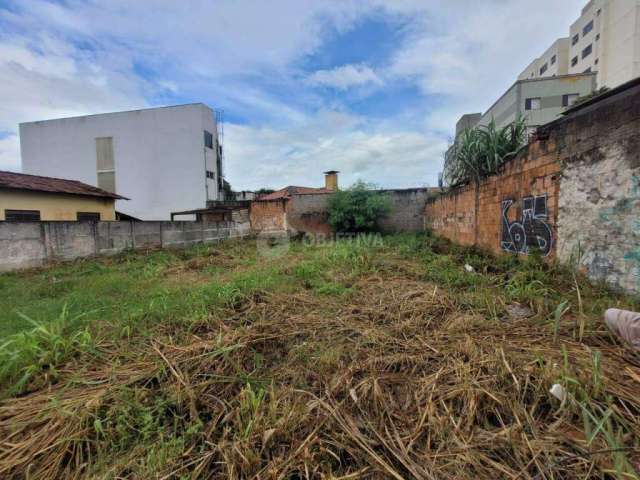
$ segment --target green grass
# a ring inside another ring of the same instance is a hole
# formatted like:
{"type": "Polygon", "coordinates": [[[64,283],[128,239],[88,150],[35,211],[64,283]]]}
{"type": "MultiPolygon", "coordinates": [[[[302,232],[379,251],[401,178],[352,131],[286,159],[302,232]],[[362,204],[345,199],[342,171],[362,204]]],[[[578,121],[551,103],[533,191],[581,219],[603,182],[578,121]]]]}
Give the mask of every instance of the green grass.
{"type": "MultiPolygon", "coordinates": [[[[396,316],[372,309],[366,318],[379,322],[380,331],[374,334],[372,324],[340,325],[350,343],[320,341],[323,323],[341,311],[343,316],[358,315],[368,307],[357,296],[372,286],[399,279],[409,290],[416,284],[452,300],[444,306],[501,328],[506,317],[505,305],[515,302],[528,306],[534,314],[529,321],[547,331],[559,351],[570,327],[576,340],[602,334],[602,312],[612,306],[638,310],[640,301],[588,282],[564,267],[545,263],[541,258],[504,255],[497,258],[474,249],[457,247],[433,236],[402,234],[362,242],[347,240],[319,246],[292,243],[284,256],[263,256],[251,240],[177,250],[126,253],[116,257],[76,261],[37,270],[0,275],[0,396],[5,397],[43,389],[50,385],[78,382],[99,362],[123,366],[144,359],[152,364],[144,382],[118,385],[111,400],[93,410],[84,428],[94,436],[97,456],[93,468],[107,478],[120,472],[118,463],[127,464],[141,478],[151,478],[188,454],[198,456],[209,449],[208,437],[219,418],[210,413],[194,418],[185,403],[186,393],[175,379],[178,374],[154,352],[153,341],[188,347],[207,329],[212,348],[207,354],[212,362],[196,374],[205,379],[219,358],[233,365],[232,377],[218,377],[216,382],[234,384],[238,396],[214,400],[234,407],[236,415],[225,417],[226,429],[222,434],[243,442],[254,436],[272,435],[285,422],[278,415],[275,375],[293,379],[288,387],[311,390],[320,377],[304,376],[304,371],[343,372],[346,359],[364,345],[375,347],[403,324],[413,339],[412,323],[421,317],[408,318],[399,310],[396,316]],[[289,322],[284,331],[260,330],[253,343],[227,342],[229,332],[239,333],[260,325],[260,306],[266,297],[272,299],[269,307],[289,322]],[[306,322],[317,321],[318,331],[306,336],[292,336],[301,303],[308,306],[306,322]],[[303,372],[271,371],[284,358],[284,366],[295,365],[303,372]],[[248,352],[244,362],[234,363],[231,353],[242,350],[248,352]]],[[[561,371],[549,371],[576,398],[570,413],[580,419],[591,442],[605,441],[613,450],[623,444],[622,437],[629,434],[603,394],[600,351],[594,350],[590,378],[580,377],[568,360],[561,371]]],[[[624,456],[615,459],[617,470],[629,469],[624,456]]],[[[366,300],[374,305],[383,304],[384,292],[366,300]]],[[[427,314],[436,324],[444,314],[440,309],[427,314]]],[[[542,357],[537,364],[541,371],[550,368],[542,357]]],[[[411,296],[401,310],[411,306],[411,296]]],[[[293,426],[297,419],[287,417],[293,426]]]]}

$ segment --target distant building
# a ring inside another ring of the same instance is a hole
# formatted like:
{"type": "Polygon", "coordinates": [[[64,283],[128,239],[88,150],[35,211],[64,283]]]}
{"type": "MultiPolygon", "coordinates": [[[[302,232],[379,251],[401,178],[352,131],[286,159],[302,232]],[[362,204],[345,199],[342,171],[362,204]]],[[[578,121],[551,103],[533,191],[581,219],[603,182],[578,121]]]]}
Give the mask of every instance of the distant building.
{"type": "Polygon", "coordinates": [[[557,75],[597,72],[597,88],[606,87],[613,88],[634,78],[640,76],[640,0],[591,0],[584,7],[579,18],[570,26],[569,37],[559,39],[540,57],[531,62],[517,78],[521,80],[550,77],[557,75]]]}
{"type": "Polygon", "coordinates": [[[0,171],[0,221],[103,221],[116,219],[115,200],[128,200],[123,197],[83,183],[78,181],[0,171]]]}
{"type": "Polygon", "coordinates": [[[532,61],[518,77],[518,80],[526,80],[565,75],[569,73],[568,65],[569,51],[569,37],[557,39],[542,56],[532,61]]]}
{"type": "Polygon", "coordinates": [[[208,201],[223,200],[223,153],[218,134],[219,125],[213,110],[202,103],[191,104],[23,123],[20,127],[20,139],[23,171],[30,174],[72,178],[133,199],[123,204],[117,201],[117,209],[125,214],[144,220],[168,220],[172,211],[184,210],[206,205],[208,201]]]}
{"type": "Polygon", "coordinates": [[[580,97],[592,93],[595,89],[595,73],[565,75],[527,80],[518,80],[483,114],[476,113],[463,115],[456,125],[456,138],[445,154],[445,160],[453,153],[456,142],[462,132],[466,129],[489,124],[493,120],[498,128],[503,127],[515,121],[519,117],[523,118],[530,131],[541,125],[555,120],[580,97]]]}

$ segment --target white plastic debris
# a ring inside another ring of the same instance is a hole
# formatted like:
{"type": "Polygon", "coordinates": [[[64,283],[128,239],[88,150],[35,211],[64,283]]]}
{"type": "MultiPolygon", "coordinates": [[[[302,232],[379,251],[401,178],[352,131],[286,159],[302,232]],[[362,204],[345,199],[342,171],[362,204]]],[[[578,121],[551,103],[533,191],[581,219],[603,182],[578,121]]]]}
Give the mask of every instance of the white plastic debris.
{"type": "Polygon", "coordinates": [[[566,391],[562,385],[558,384],[554,384],[549,391],[552,395],[562,402],[566,399],[566,391]]]}
{"type": "Polygon", "coordinates": [[[609,328],[613,333],[632,346],[635,350],[640,350],[640,313],[612,308],[606,311],[604,315],[605,322],[609,328]]]}
{"type": "Polygon", "coordinates": [[[473,272],[474,272],[474,268],[470,265],[469,264],[465,264],[464,267],[465,270],[470,273],[473,272]]]}

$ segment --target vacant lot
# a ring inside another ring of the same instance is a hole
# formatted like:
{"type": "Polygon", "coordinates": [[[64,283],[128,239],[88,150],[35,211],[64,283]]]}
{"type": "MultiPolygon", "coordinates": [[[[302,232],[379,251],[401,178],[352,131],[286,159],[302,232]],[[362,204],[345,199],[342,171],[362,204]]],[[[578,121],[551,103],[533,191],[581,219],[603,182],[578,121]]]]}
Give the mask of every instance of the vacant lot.
{"type": "Polygon", "coordinates": [[[451,246],[428,236],[400,236],[317,247],[295,244],[281,256],[263,255],[250,240],[180,251],[162,251],[71,263],[37,271],[0,276],[0,377],[3,399],[0,405],[0,478],[371,478],[468,479],[634,478],[640,459],[640,358],[608,334],[600,318],[607,307],[638,308],[638,303],[531,257],[522,263],[511,257],[494,258],[451,246]],[[568,395],[562,403],[547,392],[555,382],[564,386],[568,395]]]}

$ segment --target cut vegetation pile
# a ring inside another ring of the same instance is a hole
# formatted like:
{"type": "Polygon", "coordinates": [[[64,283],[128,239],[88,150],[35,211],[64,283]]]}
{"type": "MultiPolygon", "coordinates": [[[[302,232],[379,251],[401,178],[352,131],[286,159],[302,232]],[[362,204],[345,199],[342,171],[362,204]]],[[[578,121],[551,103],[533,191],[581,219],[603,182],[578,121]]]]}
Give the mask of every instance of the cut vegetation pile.
{"type": "MultiPolygon", "coordinates": [[[[427,236],[398,236],[372,242],[344,242],[323,249],[296,245],[282,258],[261,257],[250,241],[173,253],[161,252],[54,267],[60,279],[86,271],[91,279],[120,268],[123,275],[133,275],[152,264],[162,264],[145,279],[158,295],[124,306],[77,311],[71,303],[58,318],[12,337],[1,350],[5,399],[0,405],[0,478],[261,478],[532,479],[636,478],[640,455],[640,359],[607,332],[600,316],[607,307],[638,308],[637,301],[614,294],[533,258],[521,263],[510,257],[497,259],[453,247],[427,236]],[[557,382],[568,392],[562,403],[547,392],[557,382]]],[[[4,276],[0,291],[17,282],[28,286],[51,280],[49,271],[4,276]]],[[[76,287],[89,289],[92,280],[84,279],[76,287]]]]}

